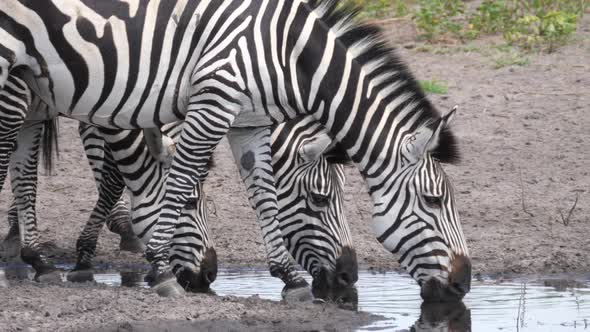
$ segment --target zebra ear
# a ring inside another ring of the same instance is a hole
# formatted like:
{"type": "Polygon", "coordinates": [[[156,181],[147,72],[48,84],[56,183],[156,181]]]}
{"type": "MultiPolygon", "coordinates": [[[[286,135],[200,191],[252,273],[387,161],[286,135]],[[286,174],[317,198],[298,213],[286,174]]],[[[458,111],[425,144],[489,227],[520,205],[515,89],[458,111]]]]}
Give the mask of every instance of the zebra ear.
{"type": "Polygon", "coordinates": [[[405,150],[408,152],[409,159],[416,161],[423,157],[425,153],[430,153],[434,152],[438,149],[442,134],[454,116],[457,106],[455,106],[452,110],[430,125],[426,125],[418,129],[416,133],[407,138],[405,150]]]}
{"type": "Polygon", "coordinates": [[[441,134],[445,128],[447,128],[454,118],[458,106],[456,105],[446,114],[442,116],[437,125],[430,139],[426,148],[425,152],[433,152],[439,147],[441,138],[441,134]]]}
{"type": "Polygon", "coordinates": [[[299,149],[299,154],[303,159],[308,162],[318,160],[324,153],[330,149],[333,144],[333,139],[326,134],[327,133],[323,133],[310,138],[304,139],[299,149]]]}

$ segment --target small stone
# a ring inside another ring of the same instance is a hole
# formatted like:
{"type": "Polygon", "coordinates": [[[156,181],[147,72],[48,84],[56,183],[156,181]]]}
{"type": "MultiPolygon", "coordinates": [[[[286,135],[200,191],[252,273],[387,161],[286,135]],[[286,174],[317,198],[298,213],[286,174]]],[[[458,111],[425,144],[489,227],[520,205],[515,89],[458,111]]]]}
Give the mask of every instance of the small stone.
{"type": "Polygon", "coordinates": [[[50,314],[47,310],[45,313],[45,317],[50,317],[50,314]]]}
{"type": "Polygon", "coordinates": [[[416,45],[413,43],[406,43],[403,47],[407,49],[414,49],[416,45]]]}

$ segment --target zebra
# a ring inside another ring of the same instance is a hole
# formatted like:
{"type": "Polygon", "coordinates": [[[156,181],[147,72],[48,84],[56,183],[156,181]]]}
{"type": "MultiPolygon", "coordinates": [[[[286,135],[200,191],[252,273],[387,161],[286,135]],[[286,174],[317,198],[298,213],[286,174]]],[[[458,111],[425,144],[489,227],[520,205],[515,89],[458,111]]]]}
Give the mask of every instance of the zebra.
{"type": "MultiPolygon", "coordinates": [[[[441,165],[459,161],[459,149],[450,127],[456,109],[441,116],[428,100],[407,67],[390,47],[386,46],[377,27],[354,22],[356,11],[337,1],[293,0],[259,1],[101,1],[99,5],[78,1],[23,2],[12,0],[0,10],[2,45],[0,89],[15,68],[23,70],[25,79],[50,106],[48,113],[62,110],[64,115],[103,127],[131,129],[159,127],[163,124],[183,120],[184,126],[171,164],[162,211],[146,250],[147,257],[162,282],[174,279],[168,264],[169,246],[180,210],[196,185],[204,180],[208,172],[207,163],[214,148],[231,127],[243,127],[241,158],[252,170],[245,180],[263,232],[271,274],[281,279],[290,292],[310,287],[295,269],[283,244],[276,216],[278,211],[270,163],[270,125],[309,113],[324,127],[331,138],[342,146],[365,180],[374,204],[372,226],[377,238],[386,249],[397,255],[400,263],[419,284],[421,297],[428,301],[460,300],[470,289],[471,262],[456,208],[452,186],[441,165]]],[[[182,294],[182,288],[169,282],[164,295],[182,294]]]]}
{"type": "MultiPolygon", "coordinates": [[[[355,252],[343,209],[343,200],[344,172],[342,164],[347,162],[346,157],[331,144],[325,144],[326,135],[320,126],[310,117],[290,120],[278,126],[273,131],[272,142],[272,155],[277,191],[286,195],[279,196],[279,222],[287,248],[298,263],[314,277],[314,293],[323,297],[331,297],[331,291],[350,288],[358,279],[358,270],[355,252]]],[[[76,269],[85,269],[89,267],[89,261],[94,255],[99,228],[89,222],[78,240],[80,255],[76,269]]],[[[107,141],[112,141],[106,130],[92,126],[81,124],[79,129],[89,160],[100,160],[100,156],[92,155],[90,148],[96,149],[101,146],[97,141],[103,138],[107,141]]],[[[119,167],[137,168],[137,160],[130,157],[138,154],[130,148],[131,143],[138,140],[135,133],[127,137],[122,137],[109,144],[121,147],[125,155],[117,157],[116,164],[130,162],[119,167]]],[[[180,135],[181,124],[173,123],[163,126],[162,131],[166,136],[175,139],[180,135]]],[[[199,209],[199,220],[207,220],[203,209],[199,209]]],[[[230,143],[233,148],[235,144],[230,135],[230,143]]],[[[94,175],[97,179],[100,175],[96,170],[94,175]]],[[[102,177],[110,173],[103,170],[102,177]]],[[[110,197],[113,201],[119,195],[110,197]]],[[[111,189],[117,186],[109,185],[111,189]]]]}
{"type": "MultiPolygon", "coordinates": [[[[150,224],[154,223],[161,208],[165,171],[159,161],[150,154],[142,140],[136,142],[133,140],[142,134],[135,130],[109,130],[108,136],[113,142],[119,141],[135,144],[134,148],[117,150],[110,148],[117,145],[105,146],[105,139],[98,140],[86,135],[85,145],[87,149],[102,147],[103,153],[99,171],[95,173],[99,198],[87,224],[102,222],[109,215],[112,230],[121,229],[128,232],[130,226],[143,242],[147,242],[150,236],[150,224]],[[122,205],[117,200],[122,194],[126,184],[131,191],[131,207],[133,223],[129,226],[128,221],[120,222],[127,215],[120,212],[122,205]],[[135,162],[122,164],[131,157],[136,157],[135,162]],[[123,218],[115,216],[122,213],[123,218]]],[[[41,280],[57,269],[43,253],[40,245],[35,212],[35,205],[38,155],[40,142],[53,137],[48,135],[42,140],[41,133],[55,122],[37,123],[19,132],[17,148],[10,161],[11,180],[15,199],[15,203],[9,212],[9,221],[17,218],[18,232],[22,244],[21,258],[35,269],[35,280],[41,280]]],[[[217,278],[217,258],[206,222],[206,209],[204,200],[197,200],[193,197],[187,202],[182,211],[171,248],[170,263],[179,283],[185,290],[199,292],[208,290],[210,284],[217,278]]],[[[87,278],[91,257],[79,248],[84,242],[83,236],[77,243],[79,253],[78,262],[73,272],[68,275],[68,279],[87,278]]],[[[82,234],[89,231],[87,226],[82,234]]],[[[92,245],[96,248],[96,240],[92,245]]],[[[127,233],[119,232],[122,236],[127,233]]]]}
{"type": "MultiPolygon", "coordinates": [[[[279,219],[287,247],[292,255],[314,278],[314,295],[319,298],[337,298],[338,291],[349,289],[358,279],[357,261],[348,226],[344,217],[343,204],[344,171],[342,163],[348,162],[342,153],[331,147],[321,127],[309,117],[289,121],[278,126],[273,131],[273,163],[279,196],[279,219]]],[[[128,209],[121,197],[125,183],[134,183],[149,168],[145,167],[144,156],[148,156],[145,144],[133,145],[143,141],[137,131],[125,131],[125,136],[116,131],[116,141],[112,144],[120,149],[112,152],[100,128],[80,123],[79,132],[97,184],[99,198],[89,220],[77,242],[78,261],[73,271],[67,276],[72,281],[87,280],[99,233],[105,219],[108,228],[123,237],[120,246],[125,246],[129,240],[134,247],[136,239],[130,236],[128,209]],[[117,162],[125,163],[122,167],[130,168],[133,172],[118,172],[117,162]]],[[[12,183],[17,192],[26,191],[34,196],[36,181],[22,183],[17,180],[12,183]]],[[[168,137],[175,138],[180,134],[181,124],[174,123],[162,127],[168,137]]],[[[27,173],[36,175],[36,153],[28,158],[30,167],[27,173]]],[[[38,240],[36,225],[33,221],[25,234],[33,233],[38,240]]],[[[197,210],[197,220],[207,220],[203,208],[197,210]]],[[[27,150],[28,143],[19,139],[19,149],[27,150]]],[[[209,283],[205,281],[203,286],[190,288],[198,291],[206,289],[209,283]]],[[[215,276],[210,276],[205,279],[196,279],[213,282],[215,276]]],[[[15,204],[8,214],[17,214],[15,204]]],[[[163,182],[163,178],[146,182],[153,183],[163,182]]],[[[134,197],[142,197],[141,193],[133,191],[134,197]]],[[[21,151],[12,157],[27,155],[21,151]]],[[[11,230],[18,228],[14,220],[11,230]]],[[[201,226],[200,231],[207,232],[206,228],[201,226]]],[[[26,210],[35,211],[34,205],[26,210]]],[[[23,135],[28,131],[24,130],[19,134],[23,135]]],[[[46,271],[52,270],[44,265],[46,271]]],[[[29,149],[33,153],[39,150],[29,149]]],[[[177,270],[181,265],[175,264],[177,270]]],[[[37,271],[40,275],[45,271],[37,271]]]]}

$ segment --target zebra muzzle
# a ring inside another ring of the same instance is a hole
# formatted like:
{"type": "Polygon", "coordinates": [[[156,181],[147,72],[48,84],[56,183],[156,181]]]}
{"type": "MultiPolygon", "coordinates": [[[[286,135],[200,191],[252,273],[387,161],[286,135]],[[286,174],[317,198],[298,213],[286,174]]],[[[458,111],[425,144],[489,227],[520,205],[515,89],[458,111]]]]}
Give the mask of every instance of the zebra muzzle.
{"type": "Polygon", "coordinates": [[[461,255],[456,255],[451,262],[451,272],[450,272],[446,283],[442,282],[438,278],[433,277],[421,284],[421,292],[420,294],[424,301],[429,302],[450,302],[459,301],[470,291],[471,281],[471,264],[469,258],[461,255]]]}
{"type": "Polygon", "coordinates": [[[334,270],[326,268],[322,268],[318,274],[314,278],[312,285],[312,290],[315,297],[330,301],[339,302],[355,302],[359,298],[354,285],[358,279],[358,264],[355,250],[349,247],[343,247],[341,256],[336,261],[336,266],[334,270]]]}
{"type": "Polygon", "coordinates": [[[201,268],[199,272],[186,268],[182,269],[177,272],[176,275],[178,282],[187,292],[208,292],[211,284],[216,280],[218,269],[216,251],[212,248],[208,248],[201,263],[201,268]]]}

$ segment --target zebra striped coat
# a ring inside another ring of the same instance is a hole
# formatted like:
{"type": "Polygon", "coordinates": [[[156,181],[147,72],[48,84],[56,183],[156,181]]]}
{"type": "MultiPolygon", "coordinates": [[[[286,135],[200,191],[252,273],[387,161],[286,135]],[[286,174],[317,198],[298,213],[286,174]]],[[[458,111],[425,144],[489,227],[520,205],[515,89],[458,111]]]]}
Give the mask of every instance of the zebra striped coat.
{"type": "MultiPolygon", "coordinates": [[[[329,288],[348,287],[357,280],[356,256],[343,209],[344,173],[341,163],[347,160],[340,152],[335,150],[323,129],[310,117],[288,121],[278,126],[273,130],[272,141],[273,160],[279,204],[279,222],[286,246],[297,263],[304,267],[314,278],[317,284],[329,288]]],[[[148,149],[143,143],[135,147],[131,145],[141,141],[137,131],[124,131],[127,136],[112,136],[111,131],[81,124],[80,133],[99,188],[99,193],[105,192],[111,202],[120,196],[119,185],[107,179],[122,177],[127,185],[133,183],[132,188],[136,186],[138,180],[142,179],[138,162],[135,158],[141,149],[148,149]],[[121,171],[121,175],[115,175],[114,164],[120,168],[133,170],[133,172],[121,171]],[[113,189],[118,189],[113,196],[113,189]],[[103,181],[109,185],[102,186],[103,181]]],[[[79,263],[84,266],[94,254],[98,234],[97,227],[103,224],[93,224],[92,217],[78,241],[79,263]]],[[[181,124],[174,123],[162,128],[164,134],[174,139],[180,134],[181,124]]],[[[198,208],[197,215],[198,225],[205,225],[207,218],[204,208],[198,208]]],[[[144,216],[154,214],[144,211],[140,213],[134,212],[132,220],[138,224],[144,216]]],[[[141,235],[146,243],[150,233],[143,228],[134,232],[141,235]]],[[[110,225],[109,229],[125,229],[120,225],[110,225]]],[[[203,236],[208,239],[206,227],[202,227],[203,236]]],[[[134,198],[142,194],[131,190],[134,198]]],[[[243,167],[238,160],[238,168],[243,167]]],[[[140,191],[145,189],[143,182],[140,191]]],[[[144,203],[135,205],[150,206],[144,203]]],[[[198,206],[204,206],[201,201],[198,206]]],[[[153,179],[147,182],[157,181],[153,179]]]]}
{"type": "MultiPolygon", "coordinates": [[[[214,148],[233,123],[245,126],[261,126],[310,113],[346,151],[365,179],[374,203],[373,228],[379,241],[389,250],[398,255],[400,263],[420,284],[422,298],[436,300],[461,298],[469,290],[471,274],[467,248],[456,211],[452,187],[440,163],[457,161],[456,140],[448,128],[453,112],[441,117],[426,98],[405,66],[390,48],[386,47],[375,27],[353,23],[354,11],[338,6],[338,1],[233,1],[229,0],[185,1],[108,0],[90,4],[85,1],[50,1],[46,2],[8,0],[8,4],[0,10],[2,45],[0,59],[0,88],[4,86],[5,78],[17,67],[26,68],[24,76],[50,106],[50,110],[61,110],[69,116],[103,126],[127,128],[153,127],[185,118],[185,123],[167,181],[164,205],[154,235],[148,243],[147,255],[160,276],[167,274],[168,249],[179,212],[197,183],[207,176],[207,162],[214,148]]],[[[279,239],[275,193],[264,184],[270,180],[270,131],[253,131],[241,138],[256,147],[254,169],[261,170],[252,185],[263,189],[264,195],[253,196],[261,225],[270,225],[264,236],[271,273],[283,280],[291,290],[305,285],[288,262],[286,250],[279,239]]]]}
{"type": "MultiPolygon", "coordinates": [[[[287,247],[296,261],[313,276],[316,294],[335,288],[348,287],[357,280],[356,256],[352,248],[350,234],[343,210],[343,197],[344,175],[341,162],[345,162],[337,151],[331,151],[331,141],[316,122],[309,117],[283,123],[273,130],[273,162],[279,195],[280,223],[287,247]]],[[[138,190],[131,190],[132,206],[158,211],[158,203],[153,201],[150,189],[159,190],[164,181],[157,172],[161,166],[147,154],[147,148],[137,131],[102,130],[97,127],[81,124],[79,129],[85,150],[96,180],[99,198],[89,220],[77,242],[78,260],[74,271],[68,275],[71,280],[76,280],[78,273],[83,281],[87,274],[84,270],[91,268],[91,261],[94,256],[99,232],[105,220],[110,230],[119,234],[128,241],[133,241],[127,207],[120,199],[125,183],[138,190]],[[118,162],[122,169],[132,171],[118,171],[118,162]],[[107,144],[105,136],[113,143],[107,144]]],[[[186,275],[185,269],[193,271],[192,276],[200,276],[199,271],[204,270],[208,271],[205,284],[197,286],[179,278],[186,288],[199,291],[205,289],[215,278],[214,250],[206,225],[207,216],[202,202],[198,202],[193,214],[189,204],[181,222],[184,227],[176,231],[171,262],[177,277],[186,275]],[[209,252],[209,259],[199,267],[205,251],[209,252]]],[[[36,162],[42,122],[32,127],[38,130],[21,130],[17,153],[13,155],[13,166],[19,166],[22,170],[12,169],[14,193],[26,193],[33,198],[36,194],[36,162]],[[30,142],[24,140],[32,134],[37,138],[30,142]],[[30,174],[35,176],[29,179],[17,174],[30,174]]],[[[134,213],[135,232],[147,243],[150,224],[143,220],[158,214],[144,210],[141,214],[134,213]]],[[[34,214],[31,219],[25,219],[25,239],[23,247],[38,247],[38,235],[34,214]]],[[[163,128],[165,134],[174,138],[180,133],[181,124],[171,124],[163,128]]],[[[11,229],[18,236],[17,209],[14,203],[9,213],[13,215],[11,229]]],[[[35,211],[34,201],[30,201],[26,211],[35,211]]],[[[122,240],[122,246],[130,246],[122,240]]]]}

